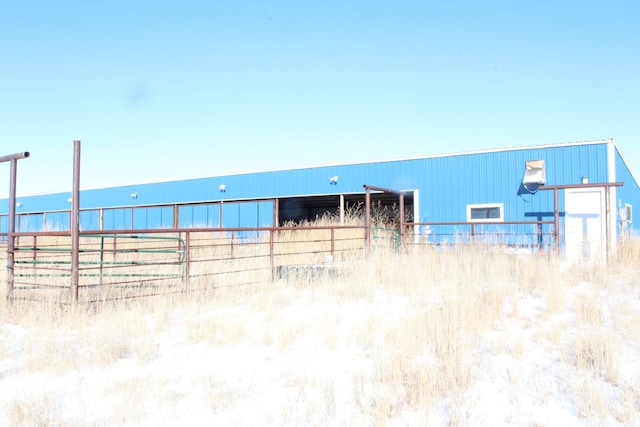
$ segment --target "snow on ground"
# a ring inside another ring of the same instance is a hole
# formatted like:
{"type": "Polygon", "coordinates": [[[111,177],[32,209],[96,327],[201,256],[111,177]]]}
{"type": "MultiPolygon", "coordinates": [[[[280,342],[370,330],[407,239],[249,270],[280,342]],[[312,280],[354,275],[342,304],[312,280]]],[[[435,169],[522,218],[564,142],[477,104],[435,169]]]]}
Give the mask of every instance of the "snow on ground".
{"type": "MultiPolygon", "coordinates": [[[[500,316],[481,329],[466,360],[472,366],[469,382],[459,394],[437,389],[414,405],[397,386],[411,383],[410,377],[399,382],[382,378],[381,367],[399,348],[389,348],[388,326],[421,307],[420,302],[386,289],[348,296],[305,287],[279,287],[268,291],[220,302],[176,304],[160,309],[121,311],[111,315],[90,315],[76,326],[69,321],[49,326],[36,322],[5,320],[0,326],[0,425],[37,425],[94,426],[110,425],[163,426],[206,425],[243,426],[325,426],[522,425],[527,426],[640,425],[640,391],[639,351],[640,302],[638,286],[625,284],[596,289],[586,282],[566,286],[562,293],[563,309],[551,313],[541,291],[513,291],[504,295],[500,316]],[[610,337],[616,351],[608,373],[578,366],[575,339],[598,332],[610,337]],[[575,303],[593,295],[601,303],[603,322],[588,325],[576,318],[575,303]]],[[[433,357],[425,343],[424,369],[439,369],[428,358],[433,357]]]]}

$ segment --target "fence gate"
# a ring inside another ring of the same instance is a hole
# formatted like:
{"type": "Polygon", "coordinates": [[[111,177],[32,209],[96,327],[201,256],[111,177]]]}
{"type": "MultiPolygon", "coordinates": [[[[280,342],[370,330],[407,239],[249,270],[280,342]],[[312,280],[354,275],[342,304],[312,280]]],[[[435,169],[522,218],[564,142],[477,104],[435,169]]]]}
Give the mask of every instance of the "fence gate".
{"type": "MultiPolygon", "coordinates": [[[[186,246],[184,240],[176,236],[110,235],[91,234],[80,236],[80,245],[78,265],[78,276],[79,300],[90,301],[114,297],[122,297],[129,293],[157,293],[163,287],[173,287],[184,282],[186,278],[186,246]]],[[[13,287],[12,297],[19,299],[28,299],[66,301],[70,298],[72,269],[72,248],[70,235],[62,233],[35,233],[30,236],[21,235],[15,244],[13,287]]]]}

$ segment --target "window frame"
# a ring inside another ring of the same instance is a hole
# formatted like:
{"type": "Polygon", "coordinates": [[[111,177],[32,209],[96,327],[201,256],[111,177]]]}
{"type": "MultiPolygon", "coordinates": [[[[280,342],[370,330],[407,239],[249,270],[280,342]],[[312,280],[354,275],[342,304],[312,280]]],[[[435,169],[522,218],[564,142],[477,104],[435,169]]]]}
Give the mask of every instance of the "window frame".
{"type": "Polygon", "coordinates": [[[467,222],[473,223],[474,222],[494,222],[498,223],[500,222],[504,222],[504,203],[488,203],[484,204],[467,204],[466,208],[467,214],[467,222]],[[485,218],[473,219],[471,214],[473,209],[491,209],[494,208],[499,208],[499,218],[485,218]]]}

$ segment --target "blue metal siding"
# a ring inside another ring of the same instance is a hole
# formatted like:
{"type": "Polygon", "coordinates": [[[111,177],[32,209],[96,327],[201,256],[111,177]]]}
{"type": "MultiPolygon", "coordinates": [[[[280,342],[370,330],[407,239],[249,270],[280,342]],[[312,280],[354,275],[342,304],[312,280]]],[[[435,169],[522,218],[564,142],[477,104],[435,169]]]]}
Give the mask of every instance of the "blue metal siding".
{"type": "MultiPolygon", "coordinates": [[[[504,203],[504,221],[552,220],[554,216],[553,191],[528,192],[521,184],[527,160],[545,159],[545,164],[547,185],[579,184],[583,176],[588,176],[591,182],[607,182],[607,144],[601,144],[523,149],[458,155],[422,160],[427,174],[420,188],[420,222],[463,222],[467,220],[467,204],[504,203]]],[[[564,210],[564,193],[559,191],[559,210],[564,210]]],[[[456,227],[450,227],[442,232],[453,233],[456,227]]],[[[512,231],[516,226],[504,226],[512,231]]]]}
{"type": "Polygon", "coordinates": [[[43,224],[43,215],[27,215],[25,216],[20,216],[16,225],[17,230],[26,232],[27,231],[31,231],[42,230],[43,224]]]}
{"type": "MultiPolygon", "coordinates": [[[[615,153],[616,177],[616,181],[624,182],[624,186],[616,188],[616,206],[623,207],[627,204],[630,204],[636,212],[640,212],[640,188],[637,182],[632,175],[617,149],[615,153]]],[[[637,233],[640,229],[640,216],[636,213],[632,219],[631,228],[633,230],[637,233]]],[[[618,220],[618,231],[620,231],[620,224],[618,220]]]]}
{"type": "Polygon", "coordinates": [[[95,230],[99,229],[100,223],[100,218],[99,211],[81,211],[79,214],[80,230],[95,230]]]}
{"type": "Polygon", "coordinates": [[[220,226],[220,205],[188,205],[179,207],[179,227],[183,228],[192,227],[216,227],[220,226]]]}
{"type": "Polygon", "coordinates": [[[132,224],[131,221],[131,209],[109,209],[104,211],[104,229],[115,229],[130,229],[132,224]]]}
{"type": "Polygon", "coordinates": [[[273,226],[274,213],[273,211],[274,207],[274,203],[271,201],[265,201],[261,202],[257,202],[258,213],[256,226],[260,227],[264,227],[273,226]]]}
{"type": "MultiPolygon", "coordinates": [[[[599,142],[591,144],[554,146],[473,153],[430,158],[264,172],[81,191],[81,208],[122,207],[104,210],[104,229],[115,229],[172,227],[173,223],[173,208],[139,209],[132,206],[176,203],[225,201],[315,195],[363,193],[365,184],[401,190],[420,190],[418,222],[466,221],[467,204],[504,203],[504,221],[547,220],[553,219],[553,191],[542,191],[532,194],[521,186],[526,160],[545,159],[547,185],[580,183],[583,176],[588,176],[590,182],[606,182],[608,177],[608,143],[599,142]],[[337,186],[330,183],[331,176],[338,176],[337,186]],[[227,187],[225,193],[218,190],[221,183],[227,187]]],[[[269,201],[253,201],[244,203],[222,204],[222,227],[248,227],[273,225],[273,203],[269,201]]],[[[179,207],[179,227],[199,226],[216,227],[220,225],[220,205],[189,205],[179,207]]],[[[17,212],[32,212],[70,209],[69,192],[49,195],[17,198],[23,204],[17,212]]],[[[47,214],[48,229],[68,229],[68,214],[47,214]]],[[[97,228],[99,213],[81,213],[82,229],[97,228]]],[[[619,179],[630,182],[632,178],[618,154],[616,158],[619,179]]],[[[637,198],[637,183],[634,190],[627,193],[627,187],[618,193],[625,199],[637,198]]],[[[0,231],[7,231],[7,216],[0,218],[0,231]]],[[[562,190],[559,194],[561,211],[565,203],[562,190]]],[[[0,206],[8,206],[5,199],[0,206]]],[[[29,226],[38,226],[34,221],[29,226]]]]}
{"type": "Polygon", "coordinates": [[[553,196],[551,192],[540,191],[534,194],[527,192],[521,185],[527,160],[545,159],[547,185],[574,184],[580,183],[582,175],[589,175],[591,182],[607,182],[606,144],[569,147],[560,147],[471,154],[426,160],[426,169],[430,172],[421,194],[421,215],[425,221],[466,221],[466,204],[505,203],[504,220],[511,221],[529,219],[533,216],[547,216],[553,214],[553,196]]]}
{"type": "Polygon", "coordinates": [[[48,212],[46,215],[46,220],[45,229],[48,231],[64,231],[69,230],[69,224],[70,212],[48,212]]]}
{"type": "MultiPolygon", "coordinates": [[[[148,229],[169,228],[173,227],[173,206],[164,206],[162,207],[134,208],[133,211],[133,229],[148,229]]],[[[130,209],[123,209],[126,211],[130,209]]]]}

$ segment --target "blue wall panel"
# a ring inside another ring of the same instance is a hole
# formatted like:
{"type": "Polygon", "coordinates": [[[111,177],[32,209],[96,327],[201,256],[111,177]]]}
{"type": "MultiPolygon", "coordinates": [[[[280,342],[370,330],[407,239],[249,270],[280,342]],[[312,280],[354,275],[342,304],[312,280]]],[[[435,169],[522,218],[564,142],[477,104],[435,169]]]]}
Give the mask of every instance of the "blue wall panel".
{"type": "Polygon", "coordinates": [[[46,222],[44,226],[47,231],[69,231],[69,224],[70,212],[46,212],[46,222]]]}
{"type": "Polygon", "coordinates": [[[80,230],[95,230],[99,229],[100,222],[100,216],[98,210],[93,210],[91,211],[81,211],[79,214],[80,230]]]}
{"type": "Polygon", "coordinates": [[[120,229],[132,229],[132,208],[121,208],[119,209],[108,209],[104,211],[104,229],[108,230],[113,229],[115,230],[120,229]]]}
{"type": "Polygon", "coordinates": [[[35,214],[31,215],[19,216],[17,222],[16,227],[18,231],[22,232],[35,231],[42,231],[44,223],[44,214],[35,214]]]}
{"type": "Polygon", "coordinates": [[[214,205],[188,205],[179,207],[179,227],[183,228],[196,227],[220,227],[220,205],[216,204],[214,205]]]}
{"type": "MultiPolygon", "coordinates": [[[[503,203],[505,221],[540,220],[553,220],[553,191],[529,192],[521,186],[527,160],[545,159],[547,185],[578,184],[584,175],[592,182],[606,182],[608,178],[608,142],[542,146],[393,161],[331,166],[245,174],[146,184],[81,191],[81,208],[119,207],[104,210],[104,229],[169,228],[174,224],[172,207],[132,209],[133,206],[176,203],[228,201],[319,195],[364,193],[364,184],[401,190],[419,190],[419,215],[415,220],[419,222],[467,221],[467,204],[503,203]],[[337,186],[330,183],[331,176],[338,176],[337,186]],[[226,185],[226,192],[219,191],[220,184],[226,185]]],[[[273,202],[264,200],[222,204],[222,226],[227,227],[251,227],[273,225],[273,202]]],[[[220,204],[208,205],[188,205],[179,207],[179,227],[199,226],[220,227],[220,204]]],[[[17,198],[23,204],[18,212],[36,212],[70,209],[69,193],[17,198]]],[[[625,181],[625,188],[618,190],[618,197],[624,202],[638,200],[638,186],[616,151],[616,179],[625,181]]],[[[68,229],[68,213],[47,214],[46,227],[50,229],[68,229]]],[[[81,213],[82,229],[98,228],[99,212],[81,213]]],[[[7,228],[7,219],[0,216],[0,231],[7,228]]],[[[559,191],[560,209],[564,207],[564,194],[559,191]]],[[[34,219],[28,227],[44,227],[34,219]]],[[[5,199],[0,205],[7,207],[5,199]]],[[[640,201],[631,204],[640,205],[640,201]]]]}
{"type": "MultiPolygon", "coordinates": [[[[624,186],[616,188],[616,206],[622,208],[627,204],[631,205],[633,210],[640,213],[640,188],[637,181],[635,180],[619,152],[616,150],[615,156],[616,180],[624,183],[624,186]]],[[[640,229],[640,219],[637,212],[631,220],[630,228],[637,233],[640,229]]],[[[618,220],[618,231],[620,228],[620,223],[618,220]]]]}

